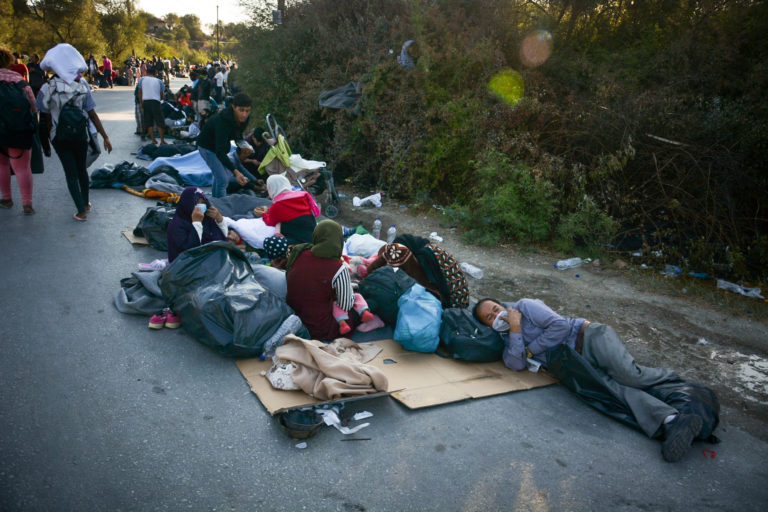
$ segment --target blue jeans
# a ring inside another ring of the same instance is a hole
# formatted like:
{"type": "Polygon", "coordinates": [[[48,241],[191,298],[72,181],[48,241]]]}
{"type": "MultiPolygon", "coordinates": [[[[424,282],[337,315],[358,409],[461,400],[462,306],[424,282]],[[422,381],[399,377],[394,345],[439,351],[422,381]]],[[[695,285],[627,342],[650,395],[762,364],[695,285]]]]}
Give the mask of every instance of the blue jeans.
{"type": "MultiPolygon", "coordinates": [[[[201,156],[213,173],[212,197],[222,197],[226,196],[227,185],[231,182],[237,183],[234,173],[224,166],[217,156],[215,152],[206,149],[201,147],[197,147],[201,156]]],[[[248,179],[255,182],[257,179],[248,171],[244,167],[237,156],[235,156],[234,163],[237,169],[248,179]]]]}

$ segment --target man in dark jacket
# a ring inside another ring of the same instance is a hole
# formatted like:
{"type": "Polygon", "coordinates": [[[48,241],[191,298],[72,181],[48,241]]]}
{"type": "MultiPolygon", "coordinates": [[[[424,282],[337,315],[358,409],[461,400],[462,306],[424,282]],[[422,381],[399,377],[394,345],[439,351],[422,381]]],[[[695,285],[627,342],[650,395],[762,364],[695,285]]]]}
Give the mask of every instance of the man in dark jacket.
{"type": "Polygon", "coordinates": [[[228,184],[234,182],[243,187],[255,184],[257,180],[242,164],[238,158],[230,159],[231,141],[239,141],[243,139],[243,131],[247,124],[251,109],[252,100],[246,93],[239,93],[233,99],[232,105],[211,117],[203,127],[197,141],[200,154],[213,173],[212,197],[225,197],[228,184]]]}

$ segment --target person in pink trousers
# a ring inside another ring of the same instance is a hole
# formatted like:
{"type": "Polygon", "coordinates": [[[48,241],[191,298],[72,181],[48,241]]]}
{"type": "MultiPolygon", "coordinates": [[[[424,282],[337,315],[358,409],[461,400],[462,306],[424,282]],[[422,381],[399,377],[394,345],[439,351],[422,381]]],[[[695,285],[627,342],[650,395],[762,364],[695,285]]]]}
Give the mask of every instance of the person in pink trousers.
{"type": "MultiPolygon", "coordinates": [[[[0,208],[8,209],[13,206],[11,183],[11,169],[16,175],[22,198],[23,214],[30,215],[35,213],[32,203],[33,179],[30,164],[34,127],[30,127],[30,131],[13,132],[0,138],[0,208]]],[[[0,82],[4,82],[4,92],[9,84],[21,89],[21,93],[28,98],[31,117],[36,115],[35,99],[31,88],[19,73],[12,71],[9,67],[16,61],[12,54],[6,47],[0,47],[0,82]]]]}

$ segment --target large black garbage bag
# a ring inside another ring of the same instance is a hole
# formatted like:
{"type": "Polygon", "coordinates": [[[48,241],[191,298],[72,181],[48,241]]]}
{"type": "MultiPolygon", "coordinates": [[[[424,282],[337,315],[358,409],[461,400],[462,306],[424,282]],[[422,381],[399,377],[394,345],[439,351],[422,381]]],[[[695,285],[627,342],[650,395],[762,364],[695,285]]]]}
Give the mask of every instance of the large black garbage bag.
{"type": "Polygon", "coordinates": [[[158,203],[158,206],[148,207],[132,232],[136,236],[143,237],[156,249],[162,251],[167,251],[167,228],[169,223],[175,215],[176,206],[170,206],[158,203]]]}
{"type": "Polygon", "coordinates": [[[245,255],[229,242],[213,242],[184,252],[162,272],[160,286],[164,296],[174,311],[181,316],[183,328],[199,341],[225,356],[238,357],[254,357],[262,354],[266,343],[293,312],[286,302],[270,292],[258,282],[245,255]]]}
{"type": "Polygon", "coordinates": [[[322,91],[318,98],[318,104],[321,106],[336,109],[353,109],[361,96],[361,90],[359,82],[350,82],[347,84],[335,89],[322,91]]]}
{"type": "MultiPolygon", "coordinates": [[[[609,416],[639,430],[641,430],[630,410],[604,383],[603,379],[580,354],[566,344],[561,344],[547,352],[547,370],[556,376],[563,385],[575,393],[589,405],[609,416]]],[[[663,401],[682,413],[699,415],[703,421],[703,427],[697,439],[704,440],[715,443],[720,441],[712,434],[719,422],[719,402],[714,392],[709,388],[677,378],[654,386],[644,390],[649,394],[663,401]]]]}
{"type": "Polygon", "coordinates": [[[697,384],[681,380],[676,380],[654,386],[646,391],[650,394],[670,405],[682,413],[689,414],[695,414],[701,417],[703,421],[703,425],[697,439],[715,443],[720,441],[712,434],[719,423],[720,404],[715,392],[710,388],[697,384]]]}
{"type": "Polygon", "coordinates": [[[138,188],[142,187],[149,177],[151,173],[144,167],[127,161],[123,161],[116,165],[107,164],[100,168],[93,171],[91,175],[91,181],[90,188],[119,188],[123,185],[127,185],[134,188],[138,188]]]}

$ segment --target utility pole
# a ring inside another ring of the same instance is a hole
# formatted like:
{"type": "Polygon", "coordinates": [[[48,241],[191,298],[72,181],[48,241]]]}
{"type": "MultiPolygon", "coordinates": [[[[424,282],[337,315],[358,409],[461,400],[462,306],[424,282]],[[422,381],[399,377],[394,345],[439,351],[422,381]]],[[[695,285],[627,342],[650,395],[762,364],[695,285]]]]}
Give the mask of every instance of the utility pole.
{"type": "Polygon", "coordinates": [[[216,9],[217,13],[216,18],[216,32],[217,44],[216,46],[217,60],[221,60],[220,56],[219,43],[220,36],[219,27],[219,7],[217,4],[216,9]]]}

